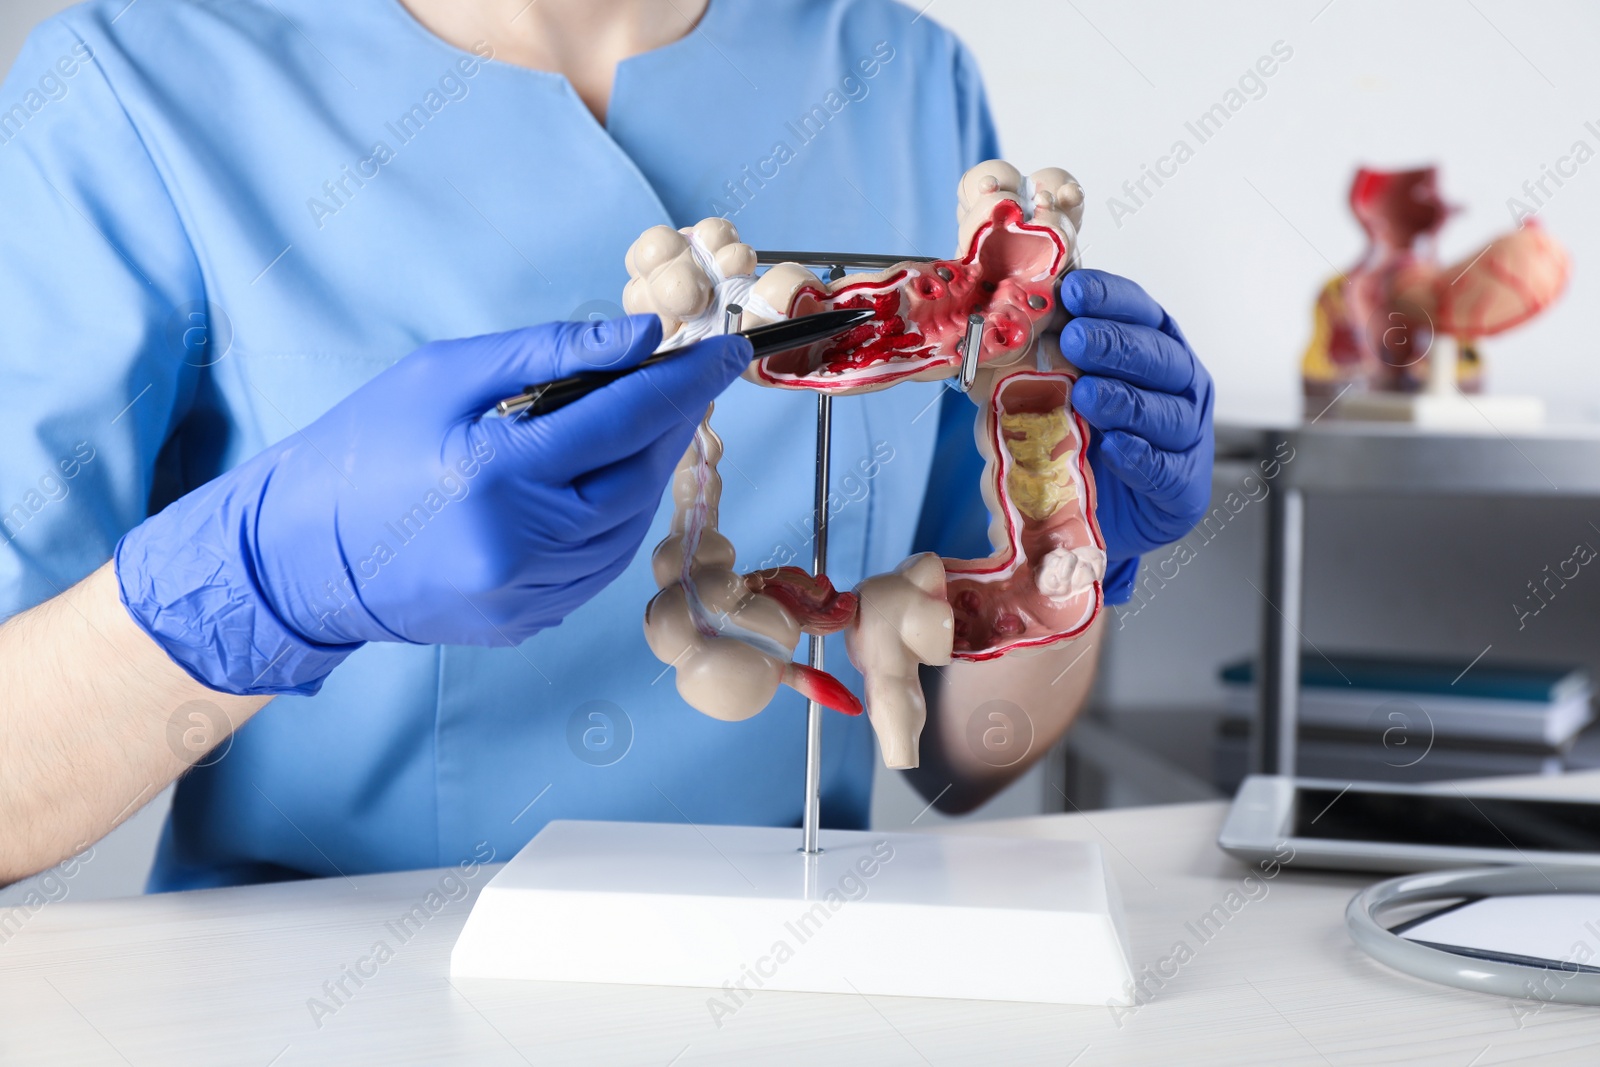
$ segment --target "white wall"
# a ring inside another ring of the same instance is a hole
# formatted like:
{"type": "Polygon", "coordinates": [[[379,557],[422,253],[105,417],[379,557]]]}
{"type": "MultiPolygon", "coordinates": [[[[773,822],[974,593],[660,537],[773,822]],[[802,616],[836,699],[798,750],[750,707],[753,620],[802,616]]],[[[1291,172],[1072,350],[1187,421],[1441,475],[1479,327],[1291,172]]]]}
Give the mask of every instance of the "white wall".
{"type": "MultiPolygon", "coordinates": [[[[1518,0],[1236,0],[1202,3],[1147,0],[934,0],[926,12],[961,34],[982,66],[1008,158],[1025,167],[1062,164],[1080,179],[1090,200],[1083,234],[1088,264],[1135,276],[1174,313],[1217,377],[1220,412],[1231,417],[1298,410],[1297,361],[1309,334],[1309,305],[1320,283],[1356,258],[1363,240],[1344,203],[1350,178],[1359,163],[1389,167],[1438,162],[1447,198],[1467,208],[1444,229],[1441,251],[1453,259],[1512,226],[1505,202],[1581,139],[1600,152],[1600,74],[1591,51],[1600,37],[1600,5],[1518,0]],[[1280,40],[1294,53],[1214,137],[1202,145],[1186,128],[1280,40]],[[1134,214],[1114,223],[1108,200],[1183,137],[1196,154],[1134,214]]],[[[1600,158],[1579,169],[1539,215],[1577,263],[1570,291],[1548,315],[1486,347],[1494,388],[1542,395],[1559,418],[1600,417],[1600,376],[1591,372],[1594,343],[1583,316],[1600,291],[1600,158]]]]}
{"type": "Polygon", "coordinates": [[[0,7],[0,71],[8,70],[29,31],[37,22],[69,6],[65,0],[6,0],[0,7]]]}

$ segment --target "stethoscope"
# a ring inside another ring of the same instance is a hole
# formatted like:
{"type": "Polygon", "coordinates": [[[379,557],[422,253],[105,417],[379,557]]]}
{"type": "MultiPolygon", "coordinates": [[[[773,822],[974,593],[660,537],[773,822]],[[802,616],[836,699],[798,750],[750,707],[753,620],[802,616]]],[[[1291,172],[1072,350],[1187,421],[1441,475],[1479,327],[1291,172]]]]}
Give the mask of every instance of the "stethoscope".
{"type": "MultiPolygon", "coordinates": [[[[1358,946],[1385,965],[1418,978],[1458,988],[1516,998],[1577,1005],[1600,1005],[1600,968],[1556,961],[1547,966],[1524,965],[1503,957],[1457,954],[1405,939],[1384,926],[1375,918],[1379,912],[1427,901],[1549,893],[1550,882],[1543,873],[1530,867],[1489,867],[1408,875],[1379,882],[1356,895],[1345,909],[1347,929],[1358,946]]],[[[1567,867],[1561,870],[1561,886],[1571,892],[1600,892],[1600,870],[1567,867]]]]}

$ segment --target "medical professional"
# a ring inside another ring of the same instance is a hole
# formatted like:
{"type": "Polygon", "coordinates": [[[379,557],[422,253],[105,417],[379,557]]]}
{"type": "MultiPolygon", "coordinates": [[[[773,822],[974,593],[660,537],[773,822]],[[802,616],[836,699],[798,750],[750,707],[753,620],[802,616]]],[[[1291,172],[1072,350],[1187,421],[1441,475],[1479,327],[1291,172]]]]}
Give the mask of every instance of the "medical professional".
{"type": "MultiPolygon", "coordinates": [[[[877,0],[94,0],[38,27],[0,92],[0,615],[0,879],[36,872],[95,839],[179,779],[149,885],[166,889],[444,865],[472,856],[507,858],[549,819],[564,817],[797,825],[801,806],[804,703],[787,691],[753,720],[729,725],[687,709],[644,644],[639,617],[654,589],[644,545],[663,535],[662,487],[711,399],[727,450],[722,524],[748,569],[810,558],[811,398],[734,382],[750,351],[740,338],[712,339],[539,420],[484,420],[492,400],[572,369],[638,362],[660,338],[653,317],[616,320],[626,247],[646,227],[727,215],[752,245],[940,255],[954,250],[953,189],[966,167],[1001,154],[973,58],[932,18],[877,0]]],[[[1107,601],[1127,599],[1140,555],[1185,534],[1209,498],[1212,383],[1174,323],[1134,282],[1086,269],[1063,281],[1064,354],[1085,370],[1073,398],[1095,430],[1090,450],[1108,553],[1107,601]]],[[[844,588],[924,548],[969,558],[988,553],[969,401],[933,382],[836,402],[830,574],[844,588]]],[[[1062,734],[1085,700],[1101,644],[1100,629],[1037,658],[951,666],[936,679],[916,787],[956,811],[992,795],[1062,734]],[[999,697],[1019,704],[1035,733],[1026,757],[997,769],[966,744],[974,707],[999,697]]],[[[867,722],[830,714],[824,738],[824,823],[866,825],[875,754],[867,722]]],[[[829,664],[859,689],[839,647],[829,664]]]]}

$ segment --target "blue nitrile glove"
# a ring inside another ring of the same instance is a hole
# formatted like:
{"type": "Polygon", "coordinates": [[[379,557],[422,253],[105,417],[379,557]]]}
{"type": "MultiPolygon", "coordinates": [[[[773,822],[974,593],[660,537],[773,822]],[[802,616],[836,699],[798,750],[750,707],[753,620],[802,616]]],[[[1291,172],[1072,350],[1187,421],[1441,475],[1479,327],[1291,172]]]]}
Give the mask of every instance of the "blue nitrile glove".
{"type": "Polygon", "coordinates": [[[1063,308],[1074,316],[1061,333],[1061,354],[1084,372],[1073,387],[1073,405],[1092,427],[1089,456],[1097,487],[1097,516],[1107,546],[1108,572],[1104,586],[1107,603],[1126,602],[1132,590],[1139,555],[1183,538],[1203,516],[1210,498],[1213,452],[1213,382],[1171,316],[1133,281],[1101,271],[1082,269],[1067,273],[1059,288],[1063,308]]]}
{"type": "Polygon", "coordinates": [[[315,693],[330,670],[364,641],[510,646],[554,625],[616,578],[635,554],[706,406],[749,364],[752,348],[742,337],[714,337],[544,416],[510,419],[481,417],[495,402],[531,384],[582,371],[635,365],[658,346],[662,328],[654,315],[605,322],[554,323],[503,334],[426,345],[375,377],[311,424],[146,520],[122,539],[115,555],[123,601],[138,624],[196,679],[215,689],[240,694],[315,693]]]}

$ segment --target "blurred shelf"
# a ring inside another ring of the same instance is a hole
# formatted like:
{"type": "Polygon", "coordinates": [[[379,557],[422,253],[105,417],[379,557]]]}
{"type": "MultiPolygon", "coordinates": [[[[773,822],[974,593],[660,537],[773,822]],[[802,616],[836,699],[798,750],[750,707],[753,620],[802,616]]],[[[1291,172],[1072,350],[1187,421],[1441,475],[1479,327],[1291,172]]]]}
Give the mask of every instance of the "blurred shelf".
{"type": "Polygon", "coordinates": [[[1283,463],[1273,487],[1320,492],[1431,493],[1455,495],[1600,496],[1600,425],[1578,424],[1501,434],[1487,425],[1483,433],[1429,430],[1403,424],[1326,421],[1307,424],[1224,422],[1216,426],[1218,464],[1255,464],[1279,455],[1283,444],[1293,449],[1291,461],[1283,463]]]}
{"type": "Polygon", "coordinates": [[[1486,423],[1483,433],[1430,429],[1399,423],[1314,420],[1306,424],[1222,422],[1216,426],[1217,458],[1223,470],[1250,468],[1269,486],[1263,572],[1258,724],[1252,765],[1261,773],[1294,774],[1301,627],[1306,493],[1489,495],[1524,497],[1600,497],[1600,425],[1580,424],[1501,433],[1486,423]]]}

